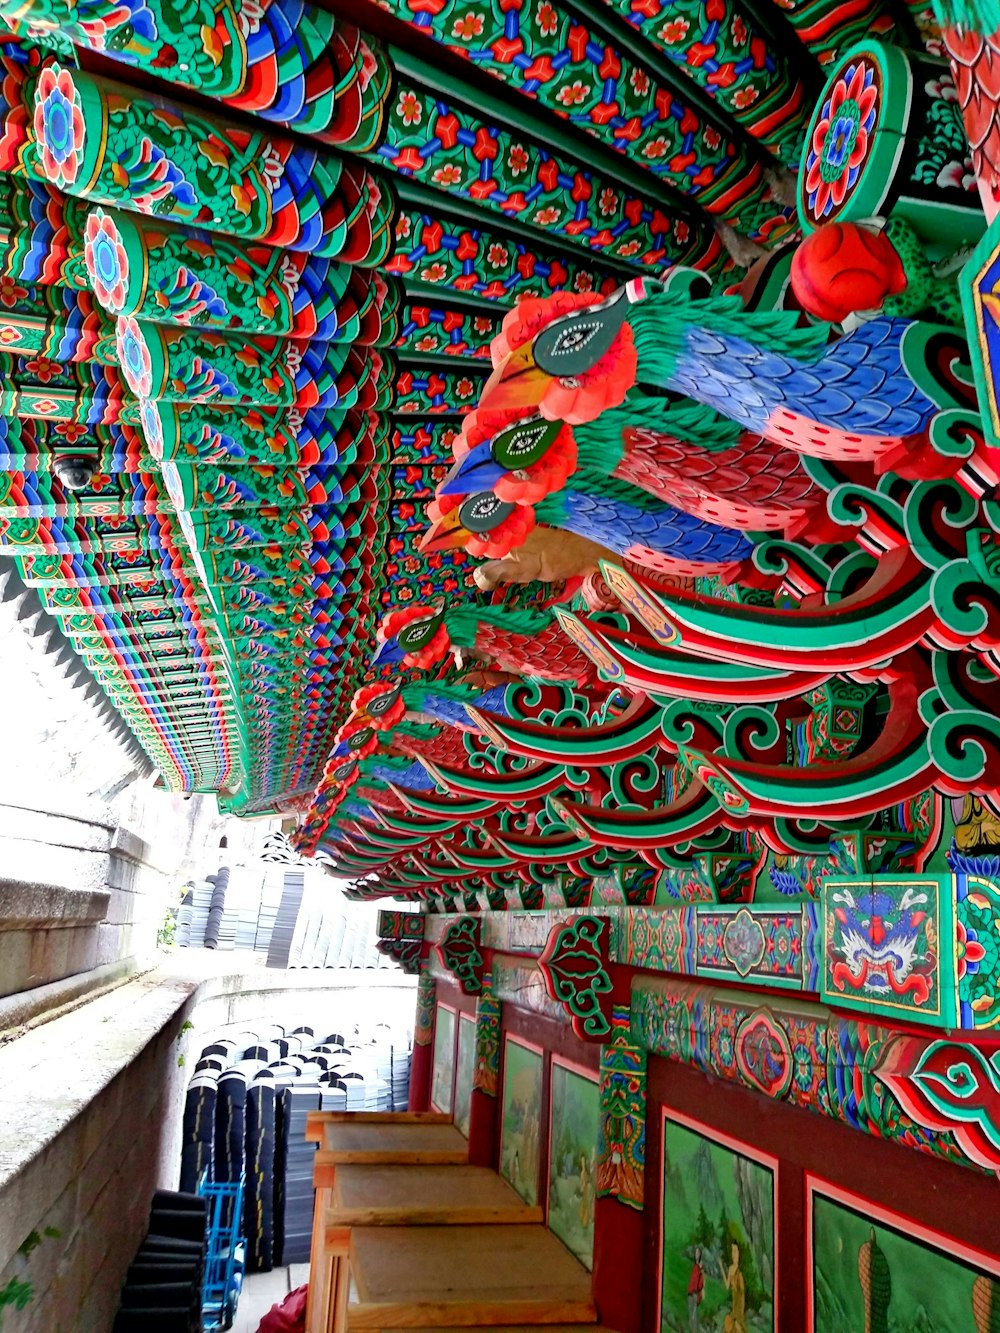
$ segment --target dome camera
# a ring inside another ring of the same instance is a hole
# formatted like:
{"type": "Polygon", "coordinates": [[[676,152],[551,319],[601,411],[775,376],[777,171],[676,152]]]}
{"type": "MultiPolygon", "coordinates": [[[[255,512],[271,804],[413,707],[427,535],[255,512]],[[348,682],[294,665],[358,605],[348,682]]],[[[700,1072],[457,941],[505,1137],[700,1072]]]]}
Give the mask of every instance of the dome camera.
{"type": "Polygon", "coordinates": [[[90,483],[95,473],[94,463],[88,456],[63,454],[57,457],[53,466],[53,470],[60,481],[67,489],[76,491],[85,489],[90,483]]]}

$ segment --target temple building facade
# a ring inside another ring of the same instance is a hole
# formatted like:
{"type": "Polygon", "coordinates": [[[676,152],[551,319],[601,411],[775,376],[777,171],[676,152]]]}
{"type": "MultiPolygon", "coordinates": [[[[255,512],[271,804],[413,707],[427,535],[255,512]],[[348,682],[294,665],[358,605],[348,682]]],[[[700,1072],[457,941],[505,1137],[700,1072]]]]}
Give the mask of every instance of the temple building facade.
{"type": "MultiPolygon", "coordinates": [[[[143,771],[174,796],[213,795],[223,817],[282,820],[291,845],[380,906],[380,949],[418,982],[408,1117],[384,1125],[424,1146],[352,1149],[337,1118],[309,1122],[317,1153],[309,1333],[351,1328],[587,1326],[639,1333],[993,1333],[1000,1328],[1000,512],[1000,9],[977,0],[0,0],[0,548],[5,595],[32,609],[143,771]],[[349,1170],[428,1170],[425,1202],[373,1204],[349,1170]],[[466,1202],[428,1203],[450,1169],[469,1171],[466,1202]]],[[[107,1316],[56,1277],[46,1298],[7,1314],[12,1332],[107,1333],[107,1316]]],[[[175,1061],[193,984],[139,1024],[121,1060],[175,1061]]],[[[28,1227],[44,1231],[47,1205],[38,1192],[0,1248],[0,1288],[28,1227]]],[[[118,1286],[139,1239],[130,1233],[105,1254],[104,1283],[118,1286]]],[[[176,1066],[155,1116],[179,1115],[176,1066]]]]}

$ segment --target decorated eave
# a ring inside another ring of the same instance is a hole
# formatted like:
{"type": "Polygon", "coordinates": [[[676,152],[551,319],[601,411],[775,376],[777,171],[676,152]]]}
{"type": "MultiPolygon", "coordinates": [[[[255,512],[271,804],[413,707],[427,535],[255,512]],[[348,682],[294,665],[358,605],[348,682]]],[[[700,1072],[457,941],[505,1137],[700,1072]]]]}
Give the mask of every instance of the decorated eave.
{"type": "Polygon", "coordinates": [[[993,211],[992,115],[964,29],[941,29],[922,5],[833,3],[670,5],[587,0],[492,8],[463,3],[351,5],[349,18],[302,3],[1,0],[3,82],[0,91],[0,407],[0,541],[172,790],[214,791],[234,813],[301,812],[298,847],[324,851],[367,892],[498,907],[557,881],[568,901],[608,874],[641,902],[658,876],[774,850],[796,857],[852,836],[862,856],[876,811],[893,810],[890,834],[918,866],[922,831],[944,796],[993,792],[994,661],[991,373],[988,289],[947,261],[982,237],[993,211]],[[983,324],[977,395],[951,365],[965,356],[960,295],[983,324]],[[570,346],[548,348],[557,316],[583,321],[570,346]],[[886,302],[883,317],[852,330],[847,317],[886,302]],[[833,257],[826,240],[835,221],[854,229],[833,257]],[[561,376],[552,352],[583,357],[561,376]],[[867,282],[844,284],[860,253],[867,282]]]}

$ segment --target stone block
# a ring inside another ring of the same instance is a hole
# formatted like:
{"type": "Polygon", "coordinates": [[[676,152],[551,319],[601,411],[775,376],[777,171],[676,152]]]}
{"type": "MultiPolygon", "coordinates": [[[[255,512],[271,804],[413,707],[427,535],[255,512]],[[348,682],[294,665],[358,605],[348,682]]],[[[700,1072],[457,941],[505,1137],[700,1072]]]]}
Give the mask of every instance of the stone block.
{"type": "Polygon", "coordinates": [[[134,893],[116,889],[112,889],[109,894],[109,901],[107,910],[102,924],[119,926],[132,923],[136,918],[136,897],[134,893]]]}
{"type": "Polygon", "coordinates": [[[89,926],[76,929],[51,929],[0,931],[0,997],[6,997],[88,971],[98,964],[98,927],[89,926]]]}
{"type": "Polygon", "coordinates": [[[83,1123],[82,1158],[84,1163],[89,1163],[91,1157],[112,1133],[122,1111],[129,1071],[125,1070],[107,1084],[99,1096],[90,1102],[85,1115],[81,1117],[83,1123]]]}
{"type": "Polygon", "coordinates": [[[141,891],[140,883],[143,878],[145,869],[142,865],[121,856],[114,852],[109,858],[107,874],[105,883],[107,888],[123,890],[134,894],[141,891]]]}
{"type": "Polygon", "coordinates": [[[130,829],[122,825],[115,830],[111,840],[111,847],[114,852],[123,857],[139,863],[146,863],[150,861],[152,856],[152,851],[148,842],[130,829]]]}
{"type": "Polygon", "coordinates": [[[96,941],[93,930],[58,930],[51,929],[32,932],[31,973],[31,984],[36,985],[84,971],[95,965],[96,941]]]}
{"type": "Polygon", "coordinates": [[[0,840],[12,840],[31,843],[41,846],[106,854],[111,850],[112,832],[104,827],[48,814],[43,811],[24,811],[0,804],[0,840]]]}
{"type": "Polygon", "coordinates": [[[61,1274],[65,1280],[67,1271],[74,1261],[78,1231],[77,1194],[75,1185],[71,1182],[52,1206],[29,1226],[25,1226],[22,1242],[34,1231],[38,1233],[38,1243],[23,1260],[24,1274],[34,1287],[38,1300],[55,1285],[61,1274]],[[58,1233],[57,1237],[44,1234],[46,1227],[58,1233]]]}
{"type": "Polygon", "coordinates": [[[78,1316],[89,1281],[89,1276],[83,1268],[78,1253],[69,1253],[59,1268],[44,1300],[54,1326],[58,1330],[75,1330],[78,1326],[78,1316]]]}
{"type": "Polygon", "coordinates": [[[82,1166],[82,1125],[74,1124],[56,1138],[44,1145],[28,1164],[11,1176],[17,1155],[23,1156],[23,1144],[30,1143],[32,1126],[29,1121],[14,1127],[6,1118],[0,1123],[4,1140],[0,1148],[0,1174],[4,1179],[0,1202],[0,1266],[12,1263],[27,1234],[33,1229],[40,1229],[77,1176],[82,1166]]]}
{"type": "Polygon", "coordinates": [[[13,995],[42,982],[32,982],[31,975],[32,941],[35,932],[26,930],[13,930],[0,933],[0,995],[13,995]]]}
{"type": "Polygon", "coordinates": [[[83,892],[101,892],[104,888],[108,877],[111,858],[108,853],[89,851],[49,845],[15,837],[5,837],[0,844],[0,861],[3,881],[17,886],[22,889],[34,886],[45,886],[83,892]]]}
{"type": "Polygon", "coordinates": [[[93,930],[95,943],[93,966],[104,966],[135,953],[132,944],[132,927],[127,925],[112,925],[102,923],[93,930]]]}
{"type": "Polygon", "coordinates": [[[50,813],[37,809],[24,809],[0,802],[0,839],[10,838],[51,846],[95,852],[108,852],[113,844],[112,827],[97,823],[50,813]]]}
{"type": "Polygon", "coordinates": [[[108,1183],[115,1174],[118,1158],[116,1150],[116,1122],[106,1123],[106,1117],[100,1116],[101,1121],[107,1131],[95,1149],[89,1156],[76,1180],[77,1206],[79,1215],[86,1220],[90,1217],[108,1183]]]}
{"type": "Polygon", "coordinates": [[[109,893],[103,889],[87,890],[42,884],[20,884],[6,878],[6,864],[4,864],[5,879],[0,880],[0,931],[33,928],[60,929],[95,923],[104,920],[111,900],[109,893]]]}
{"type": "Polygon", "coordinates": [[[81,1308],[78,1312],[78,1323],[72,1333],[107,1333],[112,1326],[118,1305],[119,1291],[110,1288],[105,1277],[98,1271],[84,1294],[81,1308]]]}

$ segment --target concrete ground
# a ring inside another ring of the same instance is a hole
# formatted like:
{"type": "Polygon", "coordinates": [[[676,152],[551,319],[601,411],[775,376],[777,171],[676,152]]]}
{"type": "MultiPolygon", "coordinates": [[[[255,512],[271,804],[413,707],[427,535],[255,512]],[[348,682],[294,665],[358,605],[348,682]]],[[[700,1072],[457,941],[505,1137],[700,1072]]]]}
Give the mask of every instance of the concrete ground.
{"type": "Polygon", "coordinates": [[[246,1278],[237,1311],[232,1333],[257,1333],[259,1322],[274,1304],[280,1303],[289,1292],[308,1282],[309,1274],[309,1264],[302,1264],[284,1268],[277,1268],[268,1273],[253,1274],[246,1278]]]}

